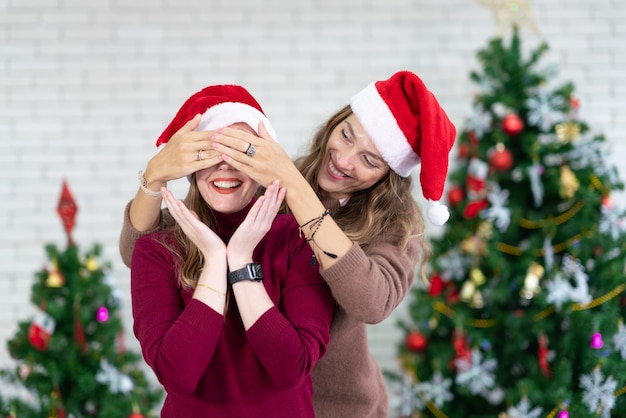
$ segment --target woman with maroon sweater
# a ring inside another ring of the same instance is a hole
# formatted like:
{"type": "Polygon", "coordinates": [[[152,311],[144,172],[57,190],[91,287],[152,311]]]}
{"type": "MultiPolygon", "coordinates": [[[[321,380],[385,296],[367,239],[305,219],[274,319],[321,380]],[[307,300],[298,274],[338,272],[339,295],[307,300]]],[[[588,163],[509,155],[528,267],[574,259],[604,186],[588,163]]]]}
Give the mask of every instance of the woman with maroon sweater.
{"type": "MultiPolygon", "coordinates": [[[[135,334],[139,340],[145,360],[151,366],[167,393],[161,417],[314,417],[310,371],[325,352],[328,342],[333,303],[328,287],[310,262],[312,251],[304,239],[299,237],[298,225],[291,215],[277,215],[285,193],[275,181],[268,186],[263,197],[254,198],[259,185],[248,176],[223,161],[189,175],[190,187],[184,202],[177,201],[165,187],[161,192],[176,226],[137,239],[131,263],[131,292],[135,334]]],[[[202,113],[202,130],[225,126],[255,135],[251,126],[265,119],[258,104],[243,88],[236,86],[212,86],[191,97],[168,128],[177,130],[197,113],[202,113]]]]}
{"type": "MultiPolygon", "coordinates": [[[[430,202],[426,213],[433,224],[442,225],[447,219],[447,208],[439,203],[444,189],[449,153],[455,140],[455,128],[433,95],[418,76],[408,71],[399,71],[386,80],[372,83],[352,97],[349,104],[330,117],[317,132],[306,155],[293,162],[281,147],[271,139],[275,135],[259,127],[260,138],[230,129],[201,136],[192,124],[174,134],[166,152],[151,158],[146,171],[150,173],[147,188],[154,190],[193,171],[197,165],[226,161],[263,185],[268,185],[277,179],[286,190],[286,201],[313,250],[323,278],[330,287],[336,303],[331,328],[331,340],[326,354],[313,370],[314,402],[317,418],[385,418],[389,416],[388,398],[381,370],[369,351],[366,324],[376,324],[387,318],[403,299],[413,283],[417,266],[422,274],[430,253],[424,234],[425,226],[421,212],[413,196],[412,169],[421,164],[420,179],[423,195],[430,202]],[[204,150],[208,161],[198,161],[194,156],[198,150],[204,150]],[[255,149],[254,156],[244,152],[251,148],[255,149]]],[[[135,199],[127,205],[120,242],[120,251],[125,262],[130,258],[135,240],[142,234],[165,227],[172,221],[167,211],[160,212],[160,201],[139,190],[135,199]]]]}

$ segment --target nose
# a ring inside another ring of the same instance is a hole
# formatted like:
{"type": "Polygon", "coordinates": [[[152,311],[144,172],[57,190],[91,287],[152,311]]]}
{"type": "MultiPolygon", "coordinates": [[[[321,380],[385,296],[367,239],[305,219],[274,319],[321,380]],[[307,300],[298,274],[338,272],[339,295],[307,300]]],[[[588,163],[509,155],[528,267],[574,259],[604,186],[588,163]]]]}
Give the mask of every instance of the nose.
{"type": "Polygon", "coordinates": [[[219,170],[234,170],[234,169],[231,165],[224,161],[220,161],[222,162],[218,163],[216,169],[219,170]]]}
{"type": "Polygon", "coordinates": [[[353,161],[356,153],[350,150],[344,150],[336,153],[335,158],[335,162],[339,169],[344,170],[354,170],[354,165],[353,161]]]}

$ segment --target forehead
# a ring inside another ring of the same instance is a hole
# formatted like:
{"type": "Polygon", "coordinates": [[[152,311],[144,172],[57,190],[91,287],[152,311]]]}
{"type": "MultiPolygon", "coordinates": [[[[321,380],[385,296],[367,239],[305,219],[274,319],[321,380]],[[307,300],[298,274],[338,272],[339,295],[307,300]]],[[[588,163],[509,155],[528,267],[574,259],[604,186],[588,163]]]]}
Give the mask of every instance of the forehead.
{"type": "Polygon", "coordinates": [[[343,128],[347,128],[353,136],[354,135],[359,141],[360,145],[366,149],[369,152],[382,158],[381,154],[374,143],[369,136],[358,119],[354,114],[350,114],[339,126],[343,128]]]}
{"type": "Polygon", "coordinates": [[[229,128],[236,129],[250,133],[256,136],[258,136],[257,132],[251,127],[246,123],[242,122],[238,122],[228,126],[229,128]]]}

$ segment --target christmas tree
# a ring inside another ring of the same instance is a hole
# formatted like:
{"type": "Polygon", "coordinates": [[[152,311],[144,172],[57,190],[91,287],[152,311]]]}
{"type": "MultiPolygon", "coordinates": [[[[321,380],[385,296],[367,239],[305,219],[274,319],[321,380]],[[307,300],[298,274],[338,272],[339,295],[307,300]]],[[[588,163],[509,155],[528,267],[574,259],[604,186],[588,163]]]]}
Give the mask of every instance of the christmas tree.
{"type": "Polygon", "coordinates": [[[613,165],[609,161],[604,135],[594,132],[582,119],[572,83],[556,83],[556,67],[539,65],[549,47],[544,43],[524,54],[517,26],[506,40],[498,36],[476,54],[481,68],[469,74],[480,91],[473,97],[472,115],[465,121],[457,139],[457,155],[447,194],[452,216],[440,234],[431,240],[433,247],[429,283],[413,290],[408,319],[400,324],[406,335],[400,346],[401,373],[392,376],[391,388],[399,399],[395,410],[402,417],[490,417],[507,418],[626,417],[626,353],[624,248],[626,243],[624,211],[617,206],[614,192],[624,188],[613,165]]]}
{"type": "Polygon", "coordinates": [[[19,323],[18,331],[8,342],[9,353],[16,362],[14,369],[2,370],[0,385],[0,412],[2,416],[23,418],[34,417],[60,418],[69,417],[124,417],[139,418],[152,415],[151,411],[161,400],[162,392],[151,388],[141,369],[142,359],[140,355],[127,351],[124,346],[123,328],[119,313],[120,299],[112,282],[109,263],[101,261],[101,247],[97,245],[82,254],[71,238],[77,207],[65,181],[57,210],[63,222],[68,240],[67,246],[63,251],[53,244],[45,245],[48,265],[36,273],[31,296],[36,312],[32,319],[19,323]]]}

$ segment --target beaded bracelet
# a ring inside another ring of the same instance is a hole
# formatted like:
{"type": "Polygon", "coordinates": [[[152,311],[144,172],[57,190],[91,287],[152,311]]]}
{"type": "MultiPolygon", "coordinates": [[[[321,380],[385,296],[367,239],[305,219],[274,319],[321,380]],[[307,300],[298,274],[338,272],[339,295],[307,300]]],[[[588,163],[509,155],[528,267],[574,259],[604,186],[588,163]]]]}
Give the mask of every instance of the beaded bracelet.
{"type": "MultiPolygon", "coordinates": [[[[314,237],[317,231],[321,225],[325,217],[330,214],[327,208],[319,217],[314,218],[303,224],[299,226],[299,233],[305,236],[306,241],[310,242],[327,256],[333,259],[337,259],[337,255],[324,250],[315,242],[314,237]],[[304,233],[303,228],[307,226],[309,227],[309,237],[304,233]]],[[[312,255],[311,263],[312,267],[315,263],[316,258],[315,254],[312,255]]]]}
{"type": "Polygon", "coordinates": [[[157,192],[153,191],[147,188],[147,181],[142,170],[140,170],[138,174],[138,179],[141,190],[148,195],[152,197],[162,197],[161,191],[157,192]]]}

